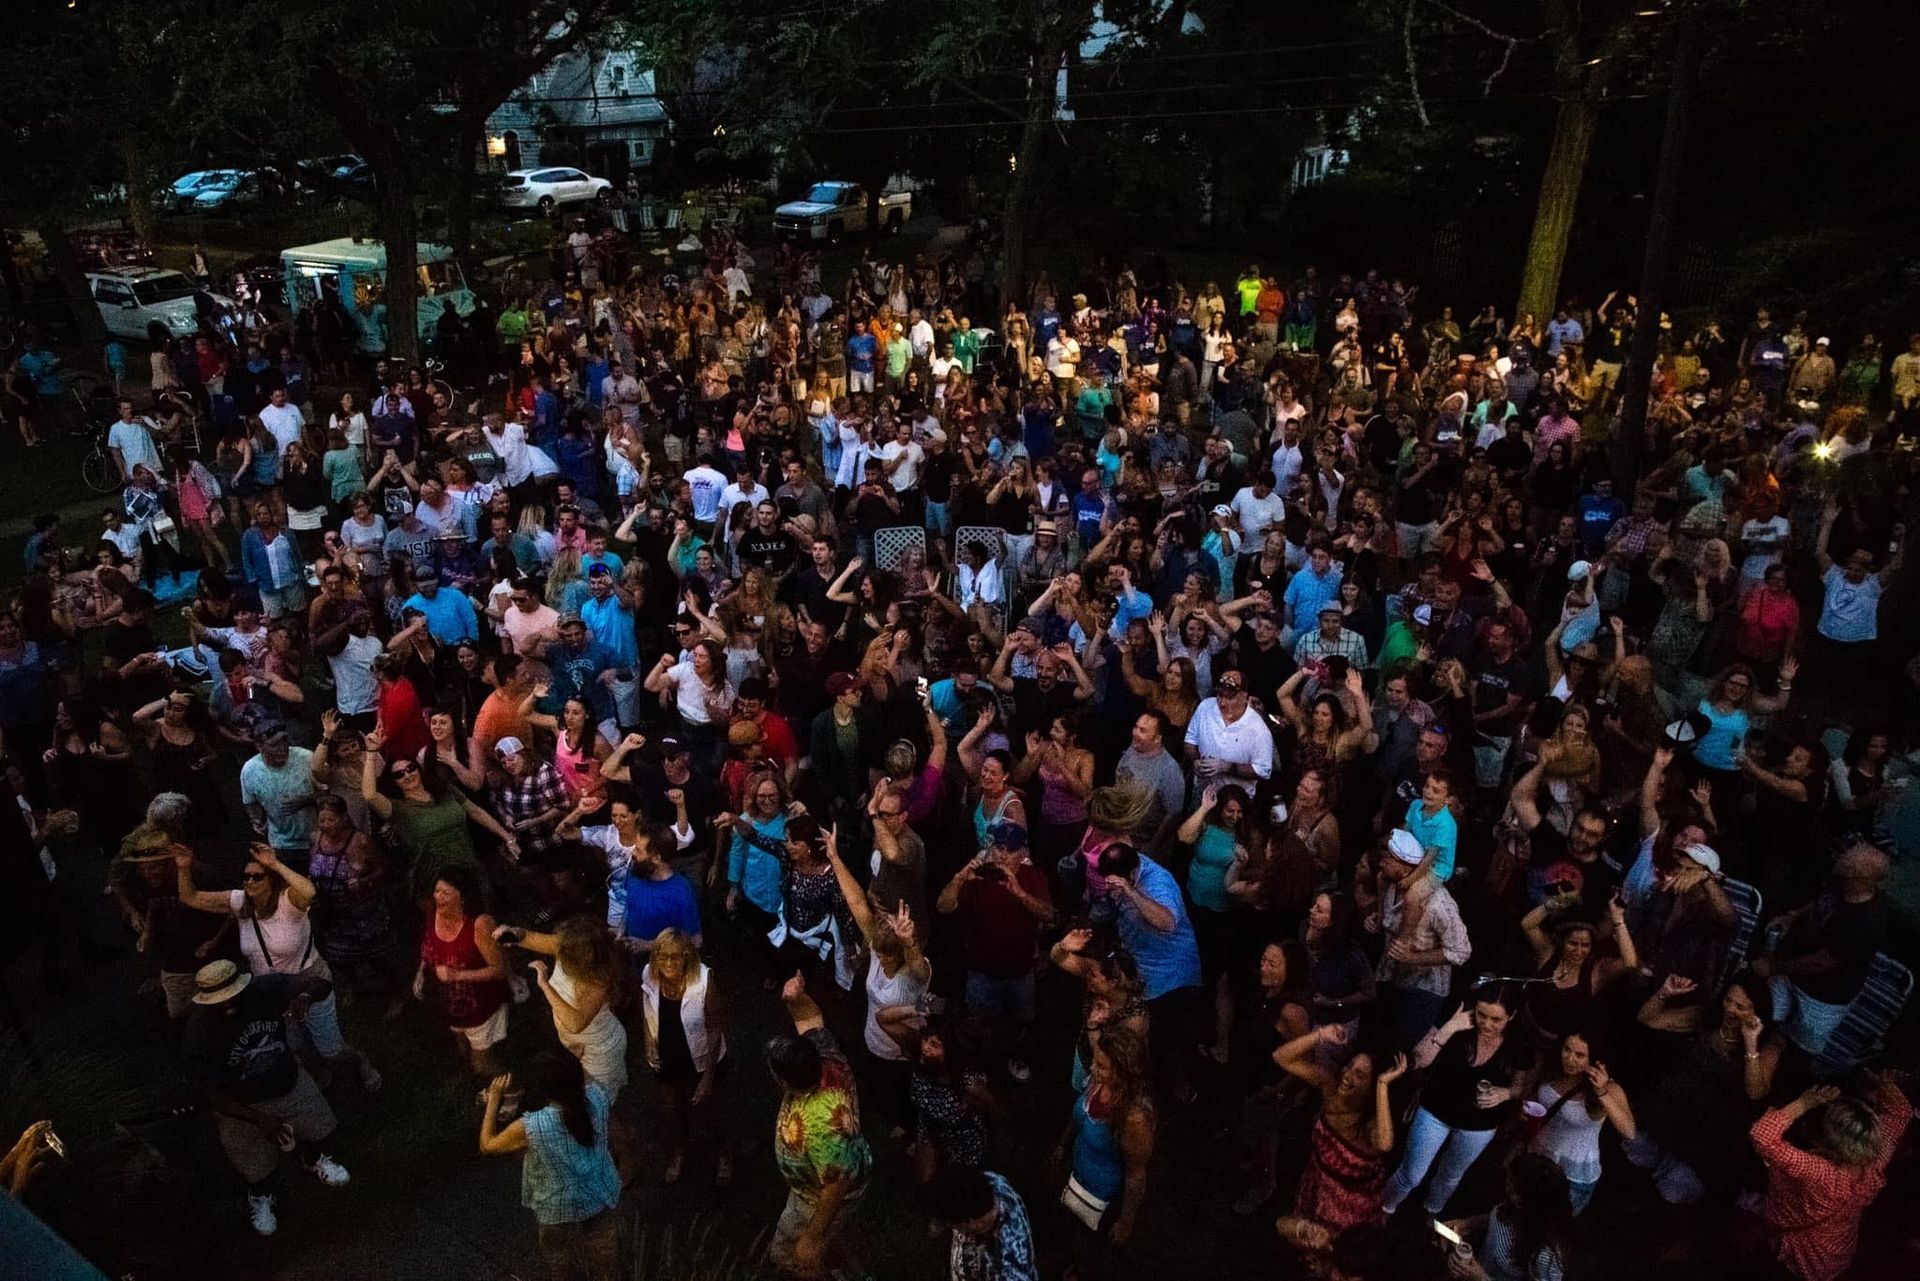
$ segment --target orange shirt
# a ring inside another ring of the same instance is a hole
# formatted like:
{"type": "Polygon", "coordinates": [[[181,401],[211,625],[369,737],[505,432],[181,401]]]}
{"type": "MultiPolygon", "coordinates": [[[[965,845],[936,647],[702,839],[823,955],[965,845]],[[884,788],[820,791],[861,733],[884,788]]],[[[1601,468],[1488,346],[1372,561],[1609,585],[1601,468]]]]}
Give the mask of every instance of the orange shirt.
{"type": "Polygon", "coordinates": [[[490,754],[499,740],[509,736],[518,738],[525,744],[529,739],[531,731],[530,721],[519,709],[521,699],[496,689],[483,703],[475,718],[473,734],[482,753],[490,754]]]}

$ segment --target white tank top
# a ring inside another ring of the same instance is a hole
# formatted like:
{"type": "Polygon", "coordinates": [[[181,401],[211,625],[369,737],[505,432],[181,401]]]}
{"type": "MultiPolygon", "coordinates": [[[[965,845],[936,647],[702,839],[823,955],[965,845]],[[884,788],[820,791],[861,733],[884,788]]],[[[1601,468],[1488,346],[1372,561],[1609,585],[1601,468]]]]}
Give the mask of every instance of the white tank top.
{"type": "Polygon", "coordinates": [[[868,1050],[877,1058],[889,1061],[902,1061],[905,1057],[904,1051],[880,1028],[877,1016],[881,1008],[890,1005],[913,1005],[928,991],[928,985],[915,977],[911,967],[903,965],[891,978],[885,974],[877,954],[870,954],[868,975],[866,982],[867,1006],[865,1039],[868,1050]]]}
{"type": "MultiPolygon", "coordinates": [[[[579,1060],[588,1076],[600,1084],[611,1102],[626,1085],[628,1078],[626,1059],[627,1034],[609,1005],[603,1004],[601,1009],[580,1033],[570,1034],[556,1026],[556,1032],[562,1045],[579,1060]]],[[[550,982],[555,992],[570,1005],[576,1002],[577,983],[557,960],[550,982]]]]}

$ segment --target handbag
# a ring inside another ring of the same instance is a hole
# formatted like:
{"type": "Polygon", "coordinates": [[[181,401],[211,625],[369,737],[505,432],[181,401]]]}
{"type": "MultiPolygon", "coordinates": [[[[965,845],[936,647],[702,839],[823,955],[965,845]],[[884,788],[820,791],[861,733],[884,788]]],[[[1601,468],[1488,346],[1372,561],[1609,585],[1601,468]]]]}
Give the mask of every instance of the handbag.
{"type": "Polygon", "coordinates": [[[1095,1196],[1080,1183],[1076,1176],[1070,1175],[1060,1199],[1062,1205],[1081,1223],[1090,1231],[1098,1232],[1109,1204],[1108,1200],[1095,1196]]]}

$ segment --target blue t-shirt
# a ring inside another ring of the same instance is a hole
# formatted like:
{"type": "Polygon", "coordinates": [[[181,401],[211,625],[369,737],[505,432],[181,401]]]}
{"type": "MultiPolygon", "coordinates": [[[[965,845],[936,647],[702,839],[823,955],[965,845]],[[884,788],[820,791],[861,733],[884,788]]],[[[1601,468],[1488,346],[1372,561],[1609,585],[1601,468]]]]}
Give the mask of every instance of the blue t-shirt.
{"type": "Polygon", "coordinates": [[[1150,1000],[1180,989],[1199,986],[1202,979],[1196,940],[1178,885],[1172,873],[1149,858],[1141,856],[1136,885],[1139,892],[1172,913],[1176,921],[1173,930],[1165,932],[1152,928],[1130,904],[1119,911],[1117,922],[1121,940],[1138,965],[1145,999],[1150,1000]]]}
{"type": "Polygon", "coordinates": [[[869,373],[873,372],[878,351],[878,342],[870,333],[858,333],[847,341],[847,352],[850,372],[869,373]]]}
{"type": "Polygon", "coordinates": [[[624,935],[629,938],[652,940],[667,928],[677,928],[691,938],[701,936],[701,919],[696,895],[686,878],[676,873],[662,880],[631,876],[625,878],[624,935]]]}
{"type": "Polygon", "coordinates": [[[1694,758],[1700,764],[1719,771],[1731,771],[1737,768],[1736,752],[1746,739],[1751,726],[1747,711],[1739,709],[1723,713],[1716,710],[1709,700],[1702,698],[1697,707],[1697,712],[1710,723],[1695,744],[1694,758]]]}
{"type": "Polygon", "coordinates": [[[1339,600],[1339,591],[1343,576],[1342,566],[1335,562],[1324,576],[1317,575],[1309,568],[1297,572],[1288,583],[1284,595],[1286,621],[1297,630],[1313,626],[1322,605],[1339,600]]]}
{"type": "Polygon", "coordinates": [[[1084,548],[1090,551],[1101,538],[1101,522],[1107,507],[1107,499],[1103,493],[1088,494],[1082,489],[1073,495],[1072,504],[1079,535],[1084,548]]]}
{"type": "Polygon", "coordinates": [[[1616,496],[1603,496],[1596,494],[1586,494],[1576,505],[1579,533],[1584,548],[1591,554],[1603,546],[1607,535],[1613,527],[1626,513],[1625,504],[1616,496]]]}
{"type": "Polygon", "coordinates": [[[404,602],[403,609],[415,609],[425,615],[429,631],[437,641],[447,645],[478,638],[477,616],[471,601],[461,592],[442,587],[431,600],[419,592],[404,602]]]}
{"type": "Polygon", "coordinates": [[[633,613],[622,606],[617,596],[610,594],[603,599],[589,598],[580,604],[579,613],[594,643],[604,648],[618,666],[635,666],[639,660],[633,613]]]}

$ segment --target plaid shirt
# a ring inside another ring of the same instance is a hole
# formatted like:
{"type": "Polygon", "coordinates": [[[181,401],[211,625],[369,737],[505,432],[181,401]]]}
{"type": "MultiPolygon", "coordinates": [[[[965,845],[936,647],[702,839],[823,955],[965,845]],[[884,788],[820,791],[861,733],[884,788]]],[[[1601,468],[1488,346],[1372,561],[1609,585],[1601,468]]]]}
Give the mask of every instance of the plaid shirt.
{"type": "Polygon", "coordinates": [[[1296,663],[1303,665],[1310,659],[1322,661],[1331,656],[1338,655],[1347,658],[1350,669],[1361,670],[1368,666],[1369,657],[1365,639],[1356,632],[1343,628],[1337,638],[1330,641],[1324,638],[1317,627],[1297,640],[1294,655],[1296,663]]]}
{"type": "Polygon", "coordinates": [[[564,813],[571,801],[557,773],[550,764],[540,762],[523,777],[506,776],[492,788],[493,808],[503,824],[513,831],[523,855],[545,851],[555,844],[554,833],[558,824],[537,829],[519,830],[516,824],[556,809],[564,813]]]}
{"type": "Polygon", "coordinates": [[[1630,516],[1615,524],[1607,538],[1607,555],[1609,560],[1617,564],[1630,564],[1646,551],[1648,542],[1655,531],[1664,528],[1663,523],[1651,517],[1639,518],[1630,516]]]}

